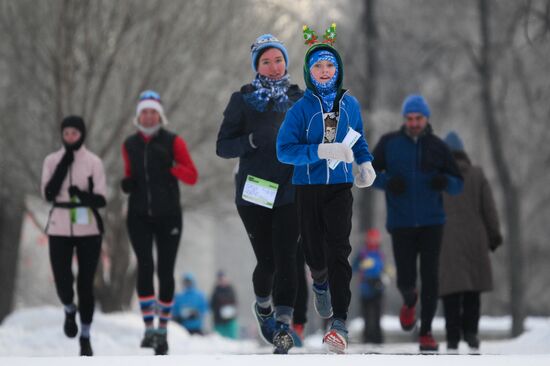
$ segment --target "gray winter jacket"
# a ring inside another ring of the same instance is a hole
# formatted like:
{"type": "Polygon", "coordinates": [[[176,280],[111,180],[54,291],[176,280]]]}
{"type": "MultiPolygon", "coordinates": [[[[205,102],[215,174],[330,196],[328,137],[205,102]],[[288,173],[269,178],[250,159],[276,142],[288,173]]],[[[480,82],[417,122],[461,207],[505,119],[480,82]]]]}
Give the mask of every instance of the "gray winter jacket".
{"type": "Polygon", "coordinates": [[[444,194],[444,205],[447,217],[447,221],[445,226],[440,257],[439,294],[442,296],[459,292],[472,291],[480,292],[492,290],[493,286],[489,250],[495,250],[502,242],[499,226],[499,221],[491,189],[482,169],[476,166],[472,166],[467,156],[463,153],[459,156],[455,156],[464,180],[464,193],[454,196],[444,194]]]}

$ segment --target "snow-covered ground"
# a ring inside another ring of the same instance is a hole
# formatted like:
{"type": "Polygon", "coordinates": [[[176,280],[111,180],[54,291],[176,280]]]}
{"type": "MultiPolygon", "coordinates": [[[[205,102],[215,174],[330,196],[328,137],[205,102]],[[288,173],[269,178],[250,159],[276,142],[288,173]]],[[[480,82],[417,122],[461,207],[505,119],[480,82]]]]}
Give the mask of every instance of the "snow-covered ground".
{"type": "MultiPolygon", "coordinates": [[[[461,345],[460,356],[445,354],[445,343],[441,344],[442,353],[438,356],[426,355],[410,356],[418,350],[416,343],[389,343],[381,346],[350,344],[348,355],[325,355],[322,347],[320,334],[312,335],[306,339],[304,348],[294,349],[289,356],[270,355],[271,348],[252,340],[231,341],[213,334],[205,336],[191,336],[179,326],[172,324],[169,331],[170,357],[151,357],[152,350],[138,348],[143,329],[141,319],[137,313],[96,314],[92,331],[92,342],[96,357],[89,359],[70,357],[78,354],[78,340],[65,338],[62,332],[63,310],[57,307],[41,307],[20,310],[9,316],[0,327],[0,365],[57,365],[112,365],[125,364],[135,366],[148,365],[203,365],[247,365],[264,366],[285,364],[305,366],[312,365],[379,365],[389,366],[406,364],[410,366],[420,365],[426,366],[445,363],[445,366],[464,365],[550,365],[550,318],[529,318],[526,323],[528,331],[516,339],[500,341],[482,341],[481,355],[469,355],[465,345],[461,345]]],[[[505,330],[509,323],[509,318],[482,318],[481,329],[505,330]]],[[[384,317],[383,328],[388,331],[397,330],[397,320],[393,317],[384,317]]],[[[350,322],[350,332],[356,332],[362,325],[358,319],[350,322]]],[[[438,328],[442,326],[438,320],[434,326],[438,328]]]]}

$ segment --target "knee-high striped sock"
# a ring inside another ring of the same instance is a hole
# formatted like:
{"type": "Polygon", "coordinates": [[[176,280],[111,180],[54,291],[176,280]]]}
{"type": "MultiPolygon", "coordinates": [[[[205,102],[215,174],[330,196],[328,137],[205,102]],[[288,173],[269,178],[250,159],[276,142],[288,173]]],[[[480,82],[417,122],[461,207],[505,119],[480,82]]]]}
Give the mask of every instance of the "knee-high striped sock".
{"type": "Polygon", "coordinates": [[[164,302],[159,300],[159,329],[166,329],[168,321],[171,319],[171,312],[173,304],[173,301],[168,302],[164,302]]]}
{"type": "Polygon", "coordinates": [[[156,296],[152,295],[150,296],[138,297],[142,314],[146,329],[150,329],[154,328],[154,322],[156,306],[157,302],[155,297],[156,296]]]}

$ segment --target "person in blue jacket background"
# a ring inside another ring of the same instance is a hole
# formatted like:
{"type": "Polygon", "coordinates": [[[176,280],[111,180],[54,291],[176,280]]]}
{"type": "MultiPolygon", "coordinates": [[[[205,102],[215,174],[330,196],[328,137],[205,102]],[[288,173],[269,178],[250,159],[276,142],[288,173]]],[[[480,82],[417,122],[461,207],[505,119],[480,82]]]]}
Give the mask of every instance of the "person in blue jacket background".
{"type": "MultiPolygon", "coordinates": [[[[351,162],[355,161],[360,169],[355,178],[355,184],[361,188],[370,186],[376,177],[371,162],[373,158],[363,135],[363,125],[358,101],[342,88],[343,76],[343,65],[340,55],[329,43],[311,45],[305,56],[304,76],[307,89],[304,95],[287,113],[277,138],[277,156],[282,163],[295,165],[292,182],[296,187],[296,196],[300,226],[306,262],[310,269],[313,280],[314,305],[317,312],[322,318],[331,319],[329,330],[322,340],[332,352],[343,352],[347,346],[347,329],[345,323],[351,298],[350,283],[352,272],[348,257],[351,251],[349,237],[351,230],[352,204],[353,200],[351,189],[354,178],[351,162]],[[352,148],[343,143],[344,138],[352,129],[360,135],[352,148]],[[339,164],[333,169],[329,168],[328,159],[336,160],[339,164]]],[[[333,43],[335,35],[335,24],[326,32],[328,42],[333,43]]],[[[304,35],[310,29],[304,26],[304,35]]]]}
{"type": "Polygon", "coordinates": [[[203,325],[205,316],[208,311],[208,303],[205,294],[197,288],[194,276],[190,273],[185,273],[182,277],[184,290],[180,293],[176,294],[173,307],[173,320],[177,322],[185,328],[191,334],[203,334],[203,325]]]}
{"type": "Polygon", "coordinates": [[[368,343],[374,343],[378,344],[383,343],[383,334],[380,322],[382,313],[382,304],[384,288],[384,284],[382,278],[384,274],[384,261],[383,254],[380,250],[380,244],[381,238],[379,229],[371,228],[366,232],[364,245],[355,258],[352,267],[354,272],[359,272],[360,278],[361,306],[362,315],[364,320],[363,338],[363,342],[368,343]]]}
{"type": "Polygon", "coordinates": [[[401,327],[405,330],[412,330],[416,323],[416,307],[418,292],[416,288],[417,268],[417,259],[420,255],[421,299],[421,322],[419,344],[421,350],[434,351],[438,350],[438,345],[431,333],[431,324],[437,307],[438,291],[438,264],[445,217],[442,192],[446,192],[452,195],[461,193],[463,186],[463,181],[457,165],[450,151],[444,142],[434,134],[429,123],[430,109],[422,95],[410,95],[405,100],[402,107],[404,123],[400,130],[383,135],[374,150],[374,168],[378,176],[374,183],[375,187],[385,190],[387,209],[387,228],[392,237],[392,243],[397,272],[397,284],[404,301],[400,314],[401,327]]]}

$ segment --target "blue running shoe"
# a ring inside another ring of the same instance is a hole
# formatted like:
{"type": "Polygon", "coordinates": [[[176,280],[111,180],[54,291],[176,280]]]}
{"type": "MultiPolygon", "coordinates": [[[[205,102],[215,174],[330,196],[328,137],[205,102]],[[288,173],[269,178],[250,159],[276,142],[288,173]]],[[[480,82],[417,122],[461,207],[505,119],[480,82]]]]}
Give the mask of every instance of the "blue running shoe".
{"type": "Polygon", "coordinates": [[[292,333],[289,325],[285,323],[280,322],[276,322],[275,331],[273,337],[273,344],[275,347],[274,354],[287,354],[290,348],[294,347],[294,338],[291,333],[292,333]]]}
{"type": "Polygon", "coordinates": [[[268,315],[261,314],[258,310],[258,306],[255,301],[252,305],[252,310],[255,317],[258,325],[259,333],[264,341],[268,344],[273,344],[273,337],[275,330],[276,323],[275,321],[273,309],[268,315]]]}
{"type": "Polygon", "coordinates": [[[313,285],[314,301],[314,306],[316,311],[321,318],[326,319],[330,319],[333,315],[333,311],[331,301],[331,296],[329,288],[324,289],[320,289],[313,285]]]}

